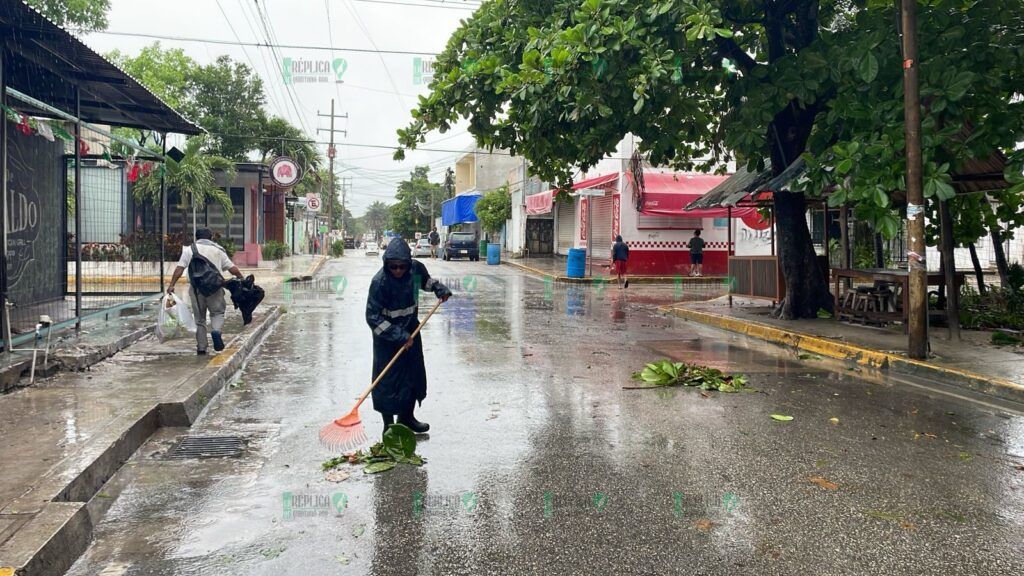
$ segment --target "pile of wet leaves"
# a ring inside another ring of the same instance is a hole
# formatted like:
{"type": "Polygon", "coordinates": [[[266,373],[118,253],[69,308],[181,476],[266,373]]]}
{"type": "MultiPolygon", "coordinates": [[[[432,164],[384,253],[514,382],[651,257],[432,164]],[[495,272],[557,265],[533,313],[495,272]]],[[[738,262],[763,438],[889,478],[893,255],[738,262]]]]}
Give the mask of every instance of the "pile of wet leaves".
{"type": "Polygon", "coordinates": [[[729,375],[716,368],[667,360],[661,360],[647,364],[642,371],[633,373],[632,378],[655,387],[679,385],[697,387],[703,390],[716,390],[721,392],[730,393],[744,391],[754,391],[753,387],[749,389],[746,375],[729,375]]]}
{"type": "Polygon", "coordinates": [[[322,463],[322,470],[326,472],[345,464],[360,465],[365,464],[364,473],[373,474],[387,471],[401,463],[417,466],[422,466],[426,460],[415,454],[416,444],[415,434],[411,429],[404,425],[396,423],[390,426],[383,435],[381,441],[371,446],[368,451],[360,450],[330,459],[322,463]]]}

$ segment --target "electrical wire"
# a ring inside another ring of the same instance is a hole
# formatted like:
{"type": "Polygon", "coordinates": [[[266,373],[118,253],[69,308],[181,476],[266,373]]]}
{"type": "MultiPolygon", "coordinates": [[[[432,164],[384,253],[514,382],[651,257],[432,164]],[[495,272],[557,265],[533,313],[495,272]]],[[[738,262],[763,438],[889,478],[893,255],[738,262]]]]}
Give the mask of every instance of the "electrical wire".
{"type": "MultiPolygon", "coordinates": [[[[269,21],[269,16],[260,7],[259,0],[254,0],[254,4],[261,21],[268,43],[271,47],[271,51],[275,56],[278,61],[283,63],[283,58],[279,52],[273,46],[276,42],[276,38],[273,33],[272,25],[269,21]]],[[[297,103],[299,98],[295,91],[293,86],[286,84],[285,91],[295,111],[299,121],[300,126],[305,134],[309,134],[310,132],[297,103]]]]}
{"type": "Polygon", "coordinates": [[[74,31],[82,33],[129,37],[147,38],[151,39],[235,46],[249,46],[258,48],[307,50],[314,51],[332,51],[377,54],[425,56],[437,56],[440,52],[407,50],[393,50],[337,47],[310,45],[263,43],[259,42],[243,42],[219,39],[188,37],[162,34],[101,30],[90,31],[82,29],[74,29],[74,31]]]}
{"type": "MultiPolygon", "coordinates": [[[[354,20],[363,33],[370,42],[374,49],[379,49],[368,28],[365,24],[352,3],[349,2],[344,5],[352,15],[354,20]]],[[[378,53],[377,56],[380,61],[386,76],[400,104],[404,109],[409,109],[400,93],[393,77],[382,54],[378,53]]]]}
{"type": "MultiPolygon", "coordinates": [[[[216,0],[217,6],[224,18],[229,28],[236,39],[241,42],[240,38],[231,21],[223,7],[220,0],[216,0]]],[[[258,71],[258,68],[248,52],[248,51],[244,45],[241,47],[247,61],[252,67],[254,71],[258,71]]],[[[283,109],[280,104],[276,99],[276,95],[269,90],[267,95],[273,97],[273,104],[280,114],[283,109]]]]}
{"type": "MultiPolygon", "coordinates": [[[[480,7],[480,4],[467,4],[463,6],[440,3],[425,4],[419,3],[405,2],[390,0],[352,0],[352,1],[371,4],[426,8],[437,9],[444,9],[470,11],[474,11],[480,7]]],[[[421,0],[424,1],[432,1],[430,0],[421,0]]]]}

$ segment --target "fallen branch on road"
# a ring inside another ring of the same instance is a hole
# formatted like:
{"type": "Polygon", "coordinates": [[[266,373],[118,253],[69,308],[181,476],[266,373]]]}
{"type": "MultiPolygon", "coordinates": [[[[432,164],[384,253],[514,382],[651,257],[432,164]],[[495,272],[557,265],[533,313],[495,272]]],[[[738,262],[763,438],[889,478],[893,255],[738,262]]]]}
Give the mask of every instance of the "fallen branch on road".
{"type": "Polygon", "coordinates": [[[637,389],[656,388],[677,385],[697,387],[703,390],[715,390],[727,393],[756,390],[747,386],[747,377],[743,375],[729,375],[715,368],[667,360],[663,360],[647,364],[643,370],[632,375],[633,379],[647,383],[649,386],[622,387],[625,389],[637,389]]]}

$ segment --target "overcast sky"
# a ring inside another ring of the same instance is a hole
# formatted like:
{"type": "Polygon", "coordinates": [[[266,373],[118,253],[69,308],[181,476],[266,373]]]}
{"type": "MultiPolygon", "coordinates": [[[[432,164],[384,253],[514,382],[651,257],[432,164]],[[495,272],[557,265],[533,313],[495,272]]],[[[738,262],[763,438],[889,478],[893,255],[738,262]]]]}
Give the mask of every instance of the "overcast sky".
{"type": "MultiPolygon", "coordinates": [[[[433,181],[442,181],[444,169],[453,164],[458,152],[472,145],[472,139],[461,125],[443,135],[434,132],[427,141],[445,152],[411,152],[403,163],[393,162],[390,150],[348,146],[344,143],[395,146],[397,129],[406,125],[419,94],[426,94],[426,86],[413,84],[413,55],[350,52],[341,48],[424,52],[423,57],[441,51],[460,20],[473,14],[463,7],[479,5],[479,0],[183,0],[174,2],[147,0],[111,0],[108,31],[231,41],[266,42],[256,14],[256,2],[266,15],[277,44],[303,46],[305,48],[280,48],[273,54],[270,49],[162,39],[163,47],[180,47],[199,63],[210,63],[223,53],[254,68],[264,81],[269,113],[284,117],[320,142],[330,139],[326,130],[316,135],[316,128],[327,129],[330,119],[317,117],[317,113],[329,114],[331,97],[336,99],[336,113],[350,115],[335,126],[348,132],[346,137],[340,134],[335,173],[353,178],[351,190],[347,197],[347,207],[358,216],[375,200],[392,201],[397,182],[405,178],[415,165],[430,164],[433,181]],[[312,60],[346,59],[347,67],[340,83],[293,83],[290,99],[280,71],[281,58],[312,60]],[[305,47],[332,47],[335,51],[309,49],[305,47]]],[[[133,55],[155,39],[93,33],[82,38],[101,54],[116,48],[133,55]]],[[[326,156],[326,144],[319,146],[326,156]]]]}

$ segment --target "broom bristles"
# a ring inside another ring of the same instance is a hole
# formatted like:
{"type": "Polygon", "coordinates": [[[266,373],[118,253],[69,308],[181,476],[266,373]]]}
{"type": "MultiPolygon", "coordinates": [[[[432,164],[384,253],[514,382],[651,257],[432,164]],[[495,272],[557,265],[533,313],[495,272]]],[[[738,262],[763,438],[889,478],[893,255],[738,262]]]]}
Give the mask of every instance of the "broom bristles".
{"type": "Polygon", "coordinates": [[[361,422],[348,426],[343,426],[334,421],[322,428],[319,435],[321,444],[333,451],[345,453],[344,452],[353,451],[365,445],[369,440],[365,433],[365,429],[361,422]]]}

